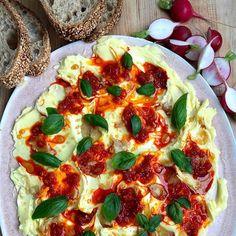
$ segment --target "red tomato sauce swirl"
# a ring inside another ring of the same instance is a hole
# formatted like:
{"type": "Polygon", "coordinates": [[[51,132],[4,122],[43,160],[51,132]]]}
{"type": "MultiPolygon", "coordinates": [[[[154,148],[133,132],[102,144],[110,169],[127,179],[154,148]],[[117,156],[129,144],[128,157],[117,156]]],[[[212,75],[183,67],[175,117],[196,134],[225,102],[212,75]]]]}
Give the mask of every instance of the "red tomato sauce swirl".
{"type": "Polygon", "coordinates": [[[82,100],[80,93],[77,91],[72,91],[58,104],[58,108],[57,109],[60,114],[64,114],[68,113],[73,114],[80,114],[84,106],[82,100]]]}
{"type": "Polygon", "coordinates": [[[125,124],[126,128],[130,133],[132,132],[131,119],[134,115],[137,115],[137,111],[133,105],[131,104],[128,105],[128,107],[127,105],[123,111],[122,115],[123,121],[125,124]]]}
{"type": "Polygon", "coordinates": [[[187,234],[189,236],[197,236],[200,228],[203,226],[206,221],[208,217],[207,207],[206,204],[205,200],[201,201],[197,200],[196,197],[197,196],[192,196],[191,198],[190,196],[191,208],[189,209],[183,209],[183,221],[182,226],[184,230],[187,234]]]}
{"type": "Polygon", "coordinates": [[[189,209],[182,208],[183,210],[183,222],[181,225],[187,234],[189,236],[197,236],[200,229],[206,221],[208,217],[206,202],[203,199],[202,201],[197,199],[198,195],[185,184],[178,179],[176,171],[173,167],[165,167],[159,164],[155,169],[162,183],[162,186],[166,189],[167,197],[161,208],[161,212],[166,215],[166,206],[171,202],[181,197],[185,197],[189,200],[191,204],[191,208],[189,209]]]}
{"type": "Polygon", "coordinates": [[[82,236],[84,232],[84,230],[79,224],[73,225],[69,225],[59,222],[61,223],[51,223],[49,227],[50,236],[82,236]]]}
{"type": "Polygon", "coordinates": [[[63,213],[63,216],[70,221],[77,225],[83,226],[89,224],[91,222],[95,215],[97,211],[97,208],[94,208],[92,212],[90,214],[82,212],[83,211],[77,210],[68,210],[63,213]]]}
{"type": "Polygon", "coordinates": [[[121,210],[119,214],[116,219],[116,221],[120,226],[135,225],[136,214],[142,211],[142,207],[140,203],[142,197],[139,193],[138,195],[133,188],[127,188],[125,189],[121,189],[118,193],[119,196],[121,200],[121,210]]]}
{"type": "Polygon", "coordinates": [[[65,233],[65,229],[63,225],[64,224],[55,223],[51,223],[50,226],[49,230],[50,234],[50,236],[65,236],[66,232],[65,233]]]}
{"type": "Polygon", "coordinates": [[[193,176],[194,178],[203,177],[207,175],[211,169],[212,167],[212,165],[209,159],[209,155],[208,151],[202,150],[198,147],[197,143],[190,141],[190,143],[189,141],[184,149],[184,151],[185,155],[191,158],[191,161],[193,169],[193,176]]]}
{"type": "Polygon", "coordinates": [[[139,72],[137,76],[137,80],[140,85],[143,85],[147,83],[153,83],[156,88],[159,89],[167,89],[167,82],[168,78],[167,73],[164,69],[158,66],[153,65],[149,63],[146,63],[144,64],[145,72],[139,72]]]}
{"type": "Polygon", "coordinates": [[[42,166],[37,164],[32,160],[31,159],[29,160],[25,160],[22,158],[18,156],[16,158],[17,162],[23,166],[29,174],[41,177],[45,176],[47,174],[47,170],[43,167],[42,166]]]}
{"type": "Polygon", "coordinates": [[[39,198],[45,191],[47,192],[47,196],[52,197],[58,196],[59,195],[63,195],[68,197],[66,198],[73,199],[75,196],[75,192],[78,190],[80,178],[79,172],[75,171],[75,169],[71,166],[67,164],[63,164],[65,165],[60,166],[60,168],[54,171],[48,172],[43,176],[42,177],[43,186],[41,188],[38,194],[39,198]]]}
{"type": "Polygon", "coordinates": [[[112,98],[114,99],[112,99],[114,103],[120,103],[124,100],[127,95],[127,93],[125,89],[122,89],[120,96],[114,97],[112,98]]]}
{"type": "Polygon", "coordinates": [[[50,85],[54,85],[55,84],[63,86],[64,88],[68,88],[71,87],[70,83],[58,77],[57,77],[55,82],[54,82],[50,85]]]}
{"type": "Polygon", "coordinates": [[[211,154],[208,150],[204,150],[200,149],[196,142],[190,140],[184,148],[184,152],[186,156],[188,156],[191,160],[192,167],[193,169],[193,177],[196,179],[200,181],[201,185],[198,191],[199,193],[204,194],[208,192],[213,182],[214,176],[214,171],[212,165],[210,161],[211,154]]]}
{"type": "MultiPolygon", "coordinates": [[[[95,94],[100,90],[105,88],[108,84],[106,80],[101,78],[96,77],[91,71],[87,71],[83,74],[82,79],[88,80],[91,86],[93,91],[93,95],[97,95],[95,94]]],[[[79,81],[80,83],[80,80],[79,81]]]]}
{"type": "Polygon", "coordinates": [[[93,192],[92,199],[93,204],[96,204],[94,205],[101,203],[103,203],[107,195],[109,195],[109,194],[114,192],[114,190],[112,189],[105,189],[99,188],[93,192]]]}
{"type": "Polygon", "coordinates": [[[93,60],[93,64],[100,67],[101,73],[102,75],[110,85],[118,84],[124,80],[129,80],[130,78],[130,70],[127,69],[122,66],[122,57],[116,61],[112,61],[112,60],[105,61],[101,58],[97,57],[94,57],[93,60]]]}
{"type": "Polygon", "coordinates": [[[82,172],[85,174],[96,177],[104,172],[106,168],[106,164],[105,162],[107,158],[111,155],[110,151],[105,149],[105,147],[103,143],[96,143],[91,147],[88,150],[82,154],[78,156],[78,155],[72,157],[72,160],[77,163],[82,172]]]}
{"type": "Polygon", "coordinates": [[[159,150],[160,149],[168,145],[169,145],[176,136],[176,132],[170,132],[168,126],[165,121],[164,117],[157,113],[154,108],[150,107],[134,107],[131,103],[124,108],[122,115],[122,118],[127,130],[131,133],[132,133],[131,119],[134,115],[138,115],[140,117],[142,125],[141,128],[140,132],[135,136],[131,135],[138,143],[143,143],[148,139],[149,135],[151,132],[155,132],[156,129],[159,128],[158,132],[156,132],[157,136],[155,140],[155,144],[159,150]]]}
{"type": "Polygon", "coordinates": [[[97,208],[94,208],[92,212],[89,214],[83,212],[79,210],[68,210],[63,213],[62,214],[64,218],[65,218],[72,223],[71,225],[60,223],[51,223],[49,228],[50,234],[50,236],[82,236],[85,230],[81,227],[90,223],[93,219],[97,211],[97,208]]]}
{"type": "Polygon", "coordinates": [[[33,154],[35,150],[36,151],[38,150],[45,151],[47,148],[47,135],[45,135],[41,130],[42,124],[41,122],[37,122],[31,127],[30,131],[30,135],[27,140],[25,144],[31,148],[31,154],[33,154]]]}
{"type": "Polygon", "coordinates": [[[146,184],[152,181],[155,175],[155,174],[152,167],[152,162],[153,156],[151,155],[146,155],[142,157],[140,158],[142,158],[141,162],[140,162],[134,166],[134,167],[129,170],[125,171],[117,171],[117,173],[121,173],[123,177],[123,179],[126,183],[130,183],[134,181],[138,181],[142,183],[142,184],[146,184]]]}

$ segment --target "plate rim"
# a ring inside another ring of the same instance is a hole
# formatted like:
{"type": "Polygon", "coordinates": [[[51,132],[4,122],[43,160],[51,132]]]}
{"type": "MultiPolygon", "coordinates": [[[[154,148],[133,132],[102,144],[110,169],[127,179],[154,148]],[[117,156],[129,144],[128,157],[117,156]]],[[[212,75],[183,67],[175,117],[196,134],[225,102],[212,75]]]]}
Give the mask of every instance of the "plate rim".
{"type": "MultiPolygon", "coordinates": [[[[5,107],[0,123],[0,145],[3,139],[2,135],[3,125],[6,121],[8,117],[7,115],[12,103],[15,99],[16,98],[18,93],[23,90],[27,87],[27,81],[32,79],[37,80],[37,78],[30,78],[33,76],[25,76],[23,80],[23,87],[21,84],[19,87],[15,88],[8,101],[5,107]]],[[[177,59],[182,61],[182,63],[186,63],[190,66],[193,71],[195,71],[194,67],[190,64],[184,59],[170,50],[158,44],[156,44],[147,40],[143,39],[136,38],[128,36],[118,35],[108,35],[108,37],[113,37],[126,40],[124,39],[130,40],[139,41],[145,44],[146,45],[153,45],[157,47],[160,47],[163,52],[168,51],[168,53],[174,54],[177,59]]],[[[224,122],[227,127],[228,135],[231,135],[230,139],[232,144],[233,144],[234,150],[236,146],[236,138],[229,120],[225,112],[221,112],[221,114],[224,118],[224,122]]],[[[3,201],[1,191],[0,192],[0,224],[3,236],[11,236],[7,234],[7,225],[5,224],[5,220],[2,213],[4,209],[2,202],[3,201]]],[[[55,54],[59,53],[64,50],[68,47],[76,45],[81,43],[90,44],[91,48],[95,42],[93,43],[86,43],[80,40],[80,41],[73,42],[65,45],[51,52],[51,56],[49,57],[53,58],[55,54]]],[[[217,96],[215,94],[206,81],[203,77],[204,76],[199,75],[197,79],[206,85],[204,85],[208,91],[209,92],[218,100],[217,96]]],[[[2,152],[0,149],[0,158],[3,158],[2,152]]],[[[234,232],[236,232],[236,228],[235,227],[234,232]]],[[[35,101],[38,98],[35,98],[34,103],[35,101]]],[[[8,174],[10,174],[9,171],[8,174]]],[[[0,162],[1,164],[1,159],[0,162]]]]}

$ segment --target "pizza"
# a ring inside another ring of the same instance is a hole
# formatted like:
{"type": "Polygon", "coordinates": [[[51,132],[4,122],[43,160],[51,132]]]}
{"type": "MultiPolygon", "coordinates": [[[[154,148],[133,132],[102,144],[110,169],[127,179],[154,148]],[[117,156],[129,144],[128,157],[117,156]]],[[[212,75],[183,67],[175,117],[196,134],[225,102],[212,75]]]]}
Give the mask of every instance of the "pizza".
{"type": "Polygon", "coordinates": [[[177,74],[165,61],[165,56],[158,46],[129,46],[122,40],[112,37],[103,37],[93,47],[93,54],[90,59],[79,55],[68,56],[60,62],[55,80],[40,96],[33,107],[25,108],[15,122],[12,134],[15,142],[13,155],[19,164],[18,168],[12,171],[11,176],[18,193],[17,201],[19,222],[19,228],[23,235],[36,236],[76,236],[83,235],[120,236],[152,235],[163,236],[192,236],[205,235],[208,227],[212,224],[219,213],[227,207],[228,192],[226,179],[218,177],[217,165],[220,152],[214,141],[217,133],[211,123],[217,111],[210,107],[208,100],[199,101],[191,84],[180,79],[177,74]]]}

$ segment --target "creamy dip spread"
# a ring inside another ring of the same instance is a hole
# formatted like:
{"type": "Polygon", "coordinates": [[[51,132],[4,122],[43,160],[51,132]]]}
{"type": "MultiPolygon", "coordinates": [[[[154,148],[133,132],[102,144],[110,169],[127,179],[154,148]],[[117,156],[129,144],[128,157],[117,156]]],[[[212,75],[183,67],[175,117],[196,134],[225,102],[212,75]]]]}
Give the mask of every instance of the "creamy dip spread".
{"type": "Polygon", "coordinates": [[[127,45],[124,41],[109,37],[102,37],[93,48],[93,57],[87,58],[77,55],[68,56],[61,61],[56,79],[38,99],[35,106],[26,108],[16,121],[12,133],[15,143],[13,154],[21,166],[11,172],[11,176],[18,192],[17,200],[20,229],[23,235],[66,236],[93,235],[110,236],[135,235],[182,236],[190,236],[205,235],[207,228],[227,205],[228,194],[225,179],[217,178],[217,165],[220,152],[214,141],[216,132],[211,122],[217,112],[209,106],[208,100],[203,102],[199,101],[192,86],[180,80],[177,74],[165,61],[165,57],[158,47],[150,46],[139,47],[127,45]],[[53,214],[50,210],[57,209],[54,199],[58,197],[67,203],[64,210],[53,214]],[[53,208],[49,204],[41,214],[35,210],[44,202],[52,198],[54,202],[53,208]],[[208,194],[215,188],[217,192],[215,199],[208,194]],[[149,223],[141,222],[140,218],[148,219],[149,223]]]}

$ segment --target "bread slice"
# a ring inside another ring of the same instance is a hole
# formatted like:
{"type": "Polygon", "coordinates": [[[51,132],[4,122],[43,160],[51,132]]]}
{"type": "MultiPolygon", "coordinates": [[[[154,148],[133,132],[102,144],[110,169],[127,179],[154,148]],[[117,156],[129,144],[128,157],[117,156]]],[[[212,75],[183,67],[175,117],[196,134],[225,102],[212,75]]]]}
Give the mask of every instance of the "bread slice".
{"type": "Polygon", "coordinates": [[[112,30],[119,20],[121,16],[123,1],[124,0],[106,0],[106,9],[98,25],[95,29],[85,40],[86,41],[91,42],[96,40],[101,37],[101,36],[106,34],[109,33],[110,30],[112,30]]]}
{"type": "Polygon", "coordinates": [[[105,0],[45,0],[39,0],[41,3],[51,23],[54,27],[61,37],[68,41],[74,41],[79,39],[83,39],[87,37],[97,25],[105,9],[105,0]]]}
{"type": "Polygon", "coordinates": [[[1,0],[0,3],[0,81],[4,86],[8,88],[12,88],[19,84],[22,80],[26,72],[28,71],[30,62],[31,62],[30,43],[26,27],[25,27],[21,18],[17,12],[10,4],[7,0],[1,0]]]}
{"type": "Polygon", "coordinates": [[[21,17],[24,23],[27,28],[31,43],[32,47],[31,48],[32,60],[28,73],[30,75],[36,76],[42,73],[48,65],[50,60],[50,55],[51,49],[49,37],[48,33],[46,29],[32,11],[27,8],[21,4],[18,0],[10,0],[10,2],[15,9],[16,9],[18,13],[21,17]]]}

